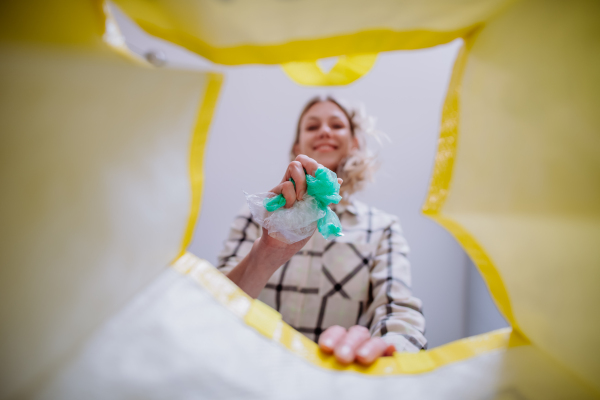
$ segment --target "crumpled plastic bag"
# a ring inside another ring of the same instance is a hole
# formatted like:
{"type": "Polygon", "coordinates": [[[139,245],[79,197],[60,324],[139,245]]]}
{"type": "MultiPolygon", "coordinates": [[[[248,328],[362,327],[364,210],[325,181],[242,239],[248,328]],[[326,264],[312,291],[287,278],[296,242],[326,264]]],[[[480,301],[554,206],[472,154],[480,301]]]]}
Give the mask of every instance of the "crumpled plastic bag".
{"type": "Polygon", "coordinates": [[[340,221],[336,214],[329,208],[329,203],[338,204],[342,198],[339,194],[340,185],[337,181],[337,174],[322,166],[316,171],[315,177],[306,174],[307,186],[307,193],[301,201],[296,201],[290,209],[283,208],[286,199],[282,196],[269,192],[251,195],[245,194],[253,218],[267,230],[270,236],[289,244],[295,243],[312,235],[317,228],[325,239],[343,235],[340,221]]]}

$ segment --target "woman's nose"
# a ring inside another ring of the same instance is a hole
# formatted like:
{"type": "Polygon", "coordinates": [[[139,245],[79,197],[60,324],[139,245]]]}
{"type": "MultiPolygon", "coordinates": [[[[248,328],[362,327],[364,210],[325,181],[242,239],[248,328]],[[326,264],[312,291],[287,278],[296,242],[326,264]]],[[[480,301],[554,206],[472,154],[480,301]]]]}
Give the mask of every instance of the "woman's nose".
{"type": "Polygon", "coordinates": [[[329,136],[331,133],[331,129],[327,126],[322,126],[319,132],[319,136],[321,137],[324,136],[329,136]]]}

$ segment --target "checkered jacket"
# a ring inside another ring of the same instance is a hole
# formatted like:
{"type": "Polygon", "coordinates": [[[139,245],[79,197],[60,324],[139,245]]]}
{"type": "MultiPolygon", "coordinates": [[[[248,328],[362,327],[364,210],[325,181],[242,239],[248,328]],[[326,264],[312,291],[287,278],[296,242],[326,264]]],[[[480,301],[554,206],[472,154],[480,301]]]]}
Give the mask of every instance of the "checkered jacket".
{"type": "MultiPolygon", "coordinates": [[[[281,313],[284,321],[316,342],[320,334],[327,328],[334,325],[349,327],[357,324],[369,328],[372,336],[381,336],[388,342],[394,344],[397,350],[413,352],[426,348],[425,323],[420,300],[412,296],[410,266],[406,256],[409,250],[396,217],[356,201],[346,206],[340,205],[332,207],[341,220],[344,235],[328,242],[317,232],[300,251],[274,273],[258,298],[281,313]]],[[[219,269],[224,273],[231,271],[249,252],[253,243],[262,233],[260,226],[254,221],[248,208],[244,207],[232,224],[229,236],[219,257],[219,269]]]]}

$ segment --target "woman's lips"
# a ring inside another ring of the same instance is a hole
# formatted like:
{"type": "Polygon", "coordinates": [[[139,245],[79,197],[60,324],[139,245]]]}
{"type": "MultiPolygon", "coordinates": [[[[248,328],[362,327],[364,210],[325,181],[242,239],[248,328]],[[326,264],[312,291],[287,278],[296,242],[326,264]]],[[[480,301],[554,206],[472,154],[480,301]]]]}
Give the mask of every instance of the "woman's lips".
{"type": "Polygon", "coordinates": [[[337,147],[332,145],[327,144],[323,144],[321,145],[315,146],[314,150],[320,152],[329,152],[334,151],[338,148],[337,147]]]}

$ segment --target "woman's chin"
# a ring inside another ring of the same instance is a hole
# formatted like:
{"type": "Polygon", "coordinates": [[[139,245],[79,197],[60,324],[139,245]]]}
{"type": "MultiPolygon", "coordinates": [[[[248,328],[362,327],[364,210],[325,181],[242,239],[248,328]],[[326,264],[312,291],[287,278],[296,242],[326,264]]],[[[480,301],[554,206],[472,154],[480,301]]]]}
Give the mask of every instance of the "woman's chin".
{"type": "Polygon", "coordinates": [[[302,153],[313,159],[318,163],[335,172],[341,159],[340,153],[330,152],[308,151],[310,152],[302,153]]]}
{"type": "Polygon", "coordinates": [[[336,171],[338,166],[339,160],[338,162],[337,158],[333,160],[331,158],[325,157],[321,157],[319,158],[315,158],[315,161],[327,168],[333,171],[336,171]]]}

